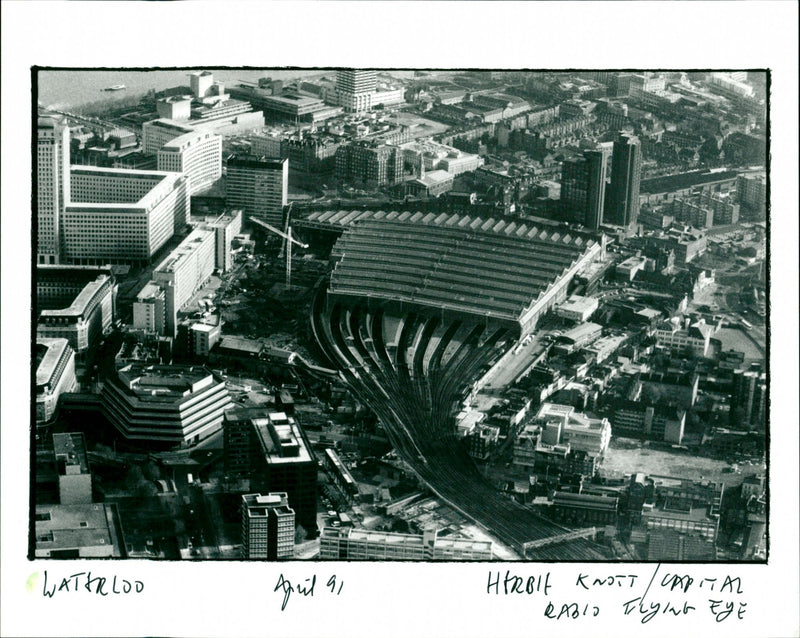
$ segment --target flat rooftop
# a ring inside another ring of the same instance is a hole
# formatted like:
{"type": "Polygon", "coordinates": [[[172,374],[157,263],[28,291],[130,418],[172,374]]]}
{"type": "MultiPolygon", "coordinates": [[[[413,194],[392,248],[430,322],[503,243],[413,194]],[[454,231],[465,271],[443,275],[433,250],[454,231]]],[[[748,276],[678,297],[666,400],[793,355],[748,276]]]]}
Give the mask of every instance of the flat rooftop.
{"type": "Polygon", "coordinates": [[[214,241],[214,231],[197,228],[193,230],[154,270],[154,274],[159,272],[163,273],[174,272],[181,266],[184,261],[190,258],[201,245],[210,237],[212,242],[214,241]]]}
{"type": "Polygon", "coordinates": [[[63,338],[37,338],[37,346],[36,351],[37,357],[36,380],[37,386],[43,386],[49,383],[55,370],[56,366],[65,350],[68,346],[68,340],[63,338]]]}
{"type": "Polygon", "coordinates": [[[69,307],[61,309],[42,310],[40,317],[80,317],[86,312],[86,308],[94,298],[102,289],[109,280],[109,276],[105,275],[99,275],[96,280],[88,283],[75,298],[69,307]]]}
{"type": "Polygon", "coordinates": [[[65,473],[70,474],[89,474],[88,459],[87,460],[85,440],[82,433],[57,433],[53,435],[53,443],[55,456],[57,461],[63,460],[69,466],[74,469],[65,473]]]}
{"type": "Polygon", "coordinates": [[[265,417],[251,418],[263,453],[270,464],[293,464],[313,461],[311,455],[306,446],[298,425],[294,420],[288,417],[283,413],[270,413],[265,417]]]}
{"type": "Polygon", "coordinates": [[[141,400],[157,402],[178,402],[182,399],[213,385],[221,382],[216,379],[210,371],[203,366],[148,365],[143,363],[132,363],[118,371],[119,382],[141,400]]]}
{"type": "Polygon", "coordinates": [[[114,546],[113,555],[119,556],[119,539],[110,506],[103,504],[88,504],[84,505],[36,505],[35,533],[37,538],[36,545],[37,551],[41,551],[103,546],[114,546]]]}

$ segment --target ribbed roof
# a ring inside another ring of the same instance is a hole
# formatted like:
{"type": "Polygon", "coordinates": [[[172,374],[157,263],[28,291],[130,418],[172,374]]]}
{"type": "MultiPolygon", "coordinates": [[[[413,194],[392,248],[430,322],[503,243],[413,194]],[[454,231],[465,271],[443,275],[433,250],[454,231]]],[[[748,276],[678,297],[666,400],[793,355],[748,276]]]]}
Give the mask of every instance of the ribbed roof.
{"type": "Polygon", "coordinates": [[[431,216],[430,220],[417,220],[411,215],[405,222],[394,219],[365,219],[347,229],[334,247],[333,256],[339,259],[331,277],[330,294],[361,296],[428,306],[518,322],[523,312],[562,277],[593,242],[544,229],[494,220],[475,219],[466,224],[452,223],[451,215],[431,216]]]}

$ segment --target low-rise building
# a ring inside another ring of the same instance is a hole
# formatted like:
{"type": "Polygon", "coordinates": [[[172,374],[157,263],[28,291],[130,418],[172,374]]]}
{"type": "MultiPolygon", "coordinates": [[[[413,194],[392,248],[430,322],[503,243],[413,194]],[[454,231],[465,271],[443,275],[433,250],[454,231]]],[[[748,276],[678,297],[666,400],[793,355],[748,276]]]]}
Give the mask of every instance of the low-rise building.
{"type": "Polygon", "coordinates": [[[425,174],[424,177],[413,180],[406,183],[406,192],[412,195],[417,196],[436,197],[451,190],[453,187],[454,178],[452,174],[442,170],[435,170],[425,174]]]}
{"type": "Polygon", "coordinates": [[[122,530],[115,504],[91,504],[53,505],[37,505],[35,509],[35,558],[46,558],[71,559],[78,558],[126,558],[126,549],[122,542],[122,530]]]}
{"type": "Polygon", "coordinates": [[[564,492],[556,491],[553,496],[551,510],[554,519],[572,526],[585,527],[596,525],[615,525],[617,521],[619,499],[616,497],[564,492]]]}
{"type": "Polygon", "coordinates": [[[624,436],[642,436],[654,440],[680,445],[683,439],[687,411],[673,406],[651,406],[643,403],[630,401],[618,402],[613,411],[613,427],[615,433],[624,436]]]}
{"type": "Polygon", "coordinates": [[[587,297],[576,295],[572,295],[563,303],[558,306],[555,311],[557,316],[577,322],[585,322],[592,315],[599,305],[598,299],[591,297],[587,297]]]}
{"type": "Polygon", "coordinates": [[[656,327],[655,337],[658,344],[671,349],[680,350],[689,350],[696,357],[704,357],[708,355],[711,338],[716,331],[714,326],[707,324],[702,319],[694,323],[689,323],[688,318],[683,326],[678,318],[671,321],[662,322],[656,327]]]}
{"type": "Polygon", "coordinates": [[[90,470],[85,439],[83,433],[57,433],[52,435],[56,467],[58,474],[59,500],[61,505],[68,505],[92,503],[93,499],[92,490],[92,475],[90,470]]]}
{"type": "Polygon", "coordinates": [[[469,561],[476,560],[485,561],[492,560],[492,543],[488,541],[479,541],[446,537],[438,537],[436,530],[427,530],[421,534],[409,534],[344,527],[325,527],[320,538],[320,559],[327,560],[444,560],[469,561]]]}

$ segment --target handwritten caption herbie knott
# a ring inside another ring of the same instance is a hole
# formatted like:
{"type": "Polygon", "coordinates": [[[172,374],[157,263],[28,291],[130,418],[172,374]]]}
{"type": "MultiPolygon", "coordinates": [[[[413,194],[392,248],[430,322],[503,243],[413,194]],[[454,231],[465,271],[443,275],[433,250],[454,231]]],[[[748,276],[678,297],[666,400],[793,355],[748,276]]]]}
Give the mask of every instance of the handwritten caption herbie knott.
{"type": "Polygon", "coordinates": [[[568,621],[588,617],[621,615],[638,618],[643,625],[661,617],[697,616],[708,613],[718,624],[727,620],[742,621],[747,613],[747,604],[742,577],[728,574],[721,578],[691,574],[677,566],[664,566],[660,564],[654,566],[652,573],[643,576],[625,573],[626,570],[597,572],[579,571],[574,580],[559,592],[550,571],[533,574],[519,574],[511,571],[491,570],[486,581],[486,594],[492,596],[529,596],[542,598],[542,615],[547,619],[568,621]],[[604,592],[597,598],[603,602],[586,601],[586,592],[604,592]],[[609,602],[608,589],[619,593],[609,602]]]}

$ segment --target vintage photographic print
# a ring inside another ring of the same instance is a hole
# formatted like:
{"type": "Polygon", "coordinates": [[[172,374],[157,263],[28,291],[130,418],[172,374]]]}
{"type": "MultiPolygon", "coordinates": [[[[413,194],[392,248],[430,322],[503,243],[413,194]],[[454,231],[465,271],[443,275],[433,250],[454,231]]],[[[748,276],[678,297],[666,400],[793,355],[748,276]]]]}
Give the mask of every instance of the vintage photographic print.
{"type": "Polygon", "coordinates": [[[29,557],[145,559],[172,561],[569,561],[765,563],[769,555],[770,70],[760,68],[557,70],[531,69],[208,68],[33,68],[33,286],[31,519],[29,557]]]}

